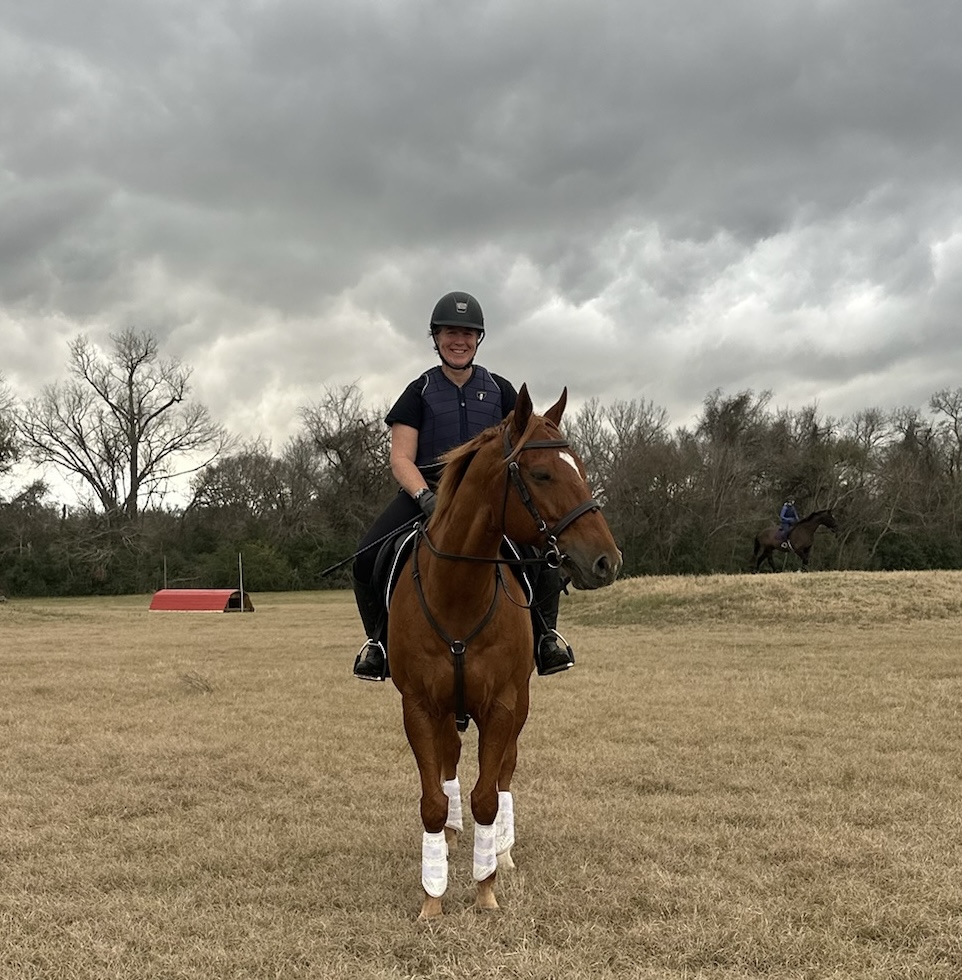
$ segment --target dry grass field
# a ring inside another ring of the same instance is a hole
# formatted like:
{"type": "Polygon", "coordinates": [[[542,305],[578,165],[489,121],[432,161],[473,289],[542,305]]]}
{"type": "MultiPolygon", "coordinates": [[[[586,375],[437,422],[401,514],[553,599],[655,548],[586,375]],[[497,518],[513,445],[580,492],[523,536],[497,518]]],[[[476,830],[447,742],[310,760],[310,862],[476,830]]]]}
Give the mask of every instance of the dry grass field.
{"type": "MultiPolygon", "coordinates": [[[[419,924],[420,827],[416,770],[401,729],[399,697],[393,687],[358,683],[349,674],[360,633],[348,593],[256,594],[254,614],[148,612],[148,598],[10,601],[0,606],[0,976],[5,980],[324,978],[363,980],[482,977],[528,980],[823,978],[955,979],[962,968],[962,573],[817,574],[626,580],[603,592],[564,599],[561,624],[579,655],[575,671],[533,682],[533,702],[514,786],[517,819],[516,872],[499,875],[500,913],[474,913],[470,837],[454,856],[444,919],[419,924]]],[[[476,731],[467,732],[461,785],[473,783],[476,731]]]]}

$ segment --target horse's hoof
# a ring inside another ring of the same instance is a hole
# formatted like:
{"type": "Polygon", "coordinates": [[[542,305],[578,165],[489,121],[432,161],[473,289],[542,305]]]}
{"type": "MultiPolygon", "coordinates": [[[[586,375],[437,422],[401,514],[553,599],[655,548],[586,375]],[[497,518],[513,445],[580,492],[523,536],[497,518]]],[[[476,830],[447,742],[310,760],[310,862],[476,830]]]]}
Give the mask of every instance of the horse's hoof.
{"type": "Polygon", "coordinates": [[[497,864],[498,870],[514,870],[516,866],[512,858],[510,849],[509,849],[497,855],[497,864]]]}
{"type": "Polygon", "coordinates": [[[486,896],[479,894],[475,903],[475,909],[480,912],[498,911],[500,907],[493,893],[486,896]]]}
{"type": "Polygon", "coordinates": [[[449,855],[456,851],[458,847],[459,834],[458,831],[453,828],[445,826],[444,833],[449,855]]]}
{"type": "Polygon", "coordinates": [[[427,896],[424,901],[418,919],[418,921],[435,919],[443,915],[441,898],[427,896]]]}

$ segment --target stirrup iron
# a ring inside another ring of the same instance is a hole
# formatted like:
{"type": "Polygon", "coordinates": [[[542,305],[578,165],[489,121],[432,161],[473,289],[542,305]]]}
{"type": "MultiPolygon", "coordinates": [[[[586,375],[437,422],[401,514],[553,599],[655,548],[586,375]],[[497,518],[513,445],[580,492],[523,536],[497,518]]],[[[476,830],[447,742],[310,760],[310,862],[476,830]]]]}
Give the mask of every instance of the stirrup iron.
{"type": "Polygon", "coordinates": [[[386,652],[382,642],[368,638],[364,643],[356,656],[354,666],[354,675],[357,679],[374,682],[385,682],[388,669],[386,652]],[[380,674],[370,673],[372,674],[358,673],[357,670],[358,666],[363,662],[367,662],[367,652],[372,647],[377,648],[380,652],[382,659],[380,674]]]}

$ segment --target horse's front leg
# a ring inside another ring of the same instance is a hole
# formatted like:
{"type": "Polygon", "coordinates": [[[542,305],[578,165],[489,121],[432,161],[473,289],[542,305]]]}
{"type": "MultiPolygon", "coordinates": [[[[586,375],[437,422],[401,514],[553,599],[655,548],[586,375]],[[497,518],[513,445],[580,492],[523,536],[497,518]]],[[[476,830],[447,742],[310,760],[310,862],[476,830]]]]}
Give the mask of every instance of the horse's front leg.
{"type": "Polygon", "coordinates": [[[496,821],[496,852],[497,866],[499,870],[513,870],[515,866],[511,852],[515,840],[514,803],[511,791],[511,784],[517,763],[518,752],[517,748],[518,740],[528,714],[529,692],[526,685],[521,694],[515,715],[513,732],[505,751],[498,779],[498,811],[496,821]]]}
{"type": "Polygon", "coordinates": [[[442,724],[440,743],[438,747],[438,754],[441,761],[443,782],[442,789],[448,799],[448,810],[444,828],[444,832],[449,854],[457,849],[459,836],[463,829],[463,817],[460,784],[458,778],[458,768],[461,750],[461,739],[457,729],[454,716],[449,714],[442,724]]]}
{"type": "Polygon", "coordinates": [[[421,786],[420,812],[423,826],[421,880],[425,895],[419,917],[423,919],[433,918],[442,915],[442,897],[447,889],[448,873],[447,845],[444,830],[449,808],[449,799],[442,787],[441,762],[438,749],[442,732],[437,723],[419,702],[409,697],[402,697],[404,728],[419,769],[421,786]]]}
{"type": "Polygon", "coordinates": [[[496,703],[486,718],[478,721],[479,739],[479,776],[471,795],[471,806],[475,824],[473,876],[478,883],[476,907],[482,910],[495,910],[499,907],[495,895],[494,888],[497,871],[497,818],[499,806],[499,779],[515,726],[513,715],[504,705],[496,703]]]}

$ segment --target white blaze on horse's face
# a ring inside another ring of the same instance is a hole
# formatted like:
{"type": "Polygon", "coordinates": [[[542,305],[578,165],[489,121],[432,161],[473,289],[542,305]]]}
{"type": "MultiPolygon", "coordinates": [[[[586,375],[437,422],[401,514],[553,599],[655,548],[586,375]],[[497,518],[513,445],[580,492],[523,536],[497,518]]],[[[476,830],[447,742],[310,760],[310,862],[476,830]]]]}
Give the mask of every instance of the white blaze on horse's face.
{"type": "Polygon", "coordinates": [[[571,454],[563,451],[559,453],[560,459],[572,467],[581,479],[582,475],[581,472],[574,458],[571,454]]]}

